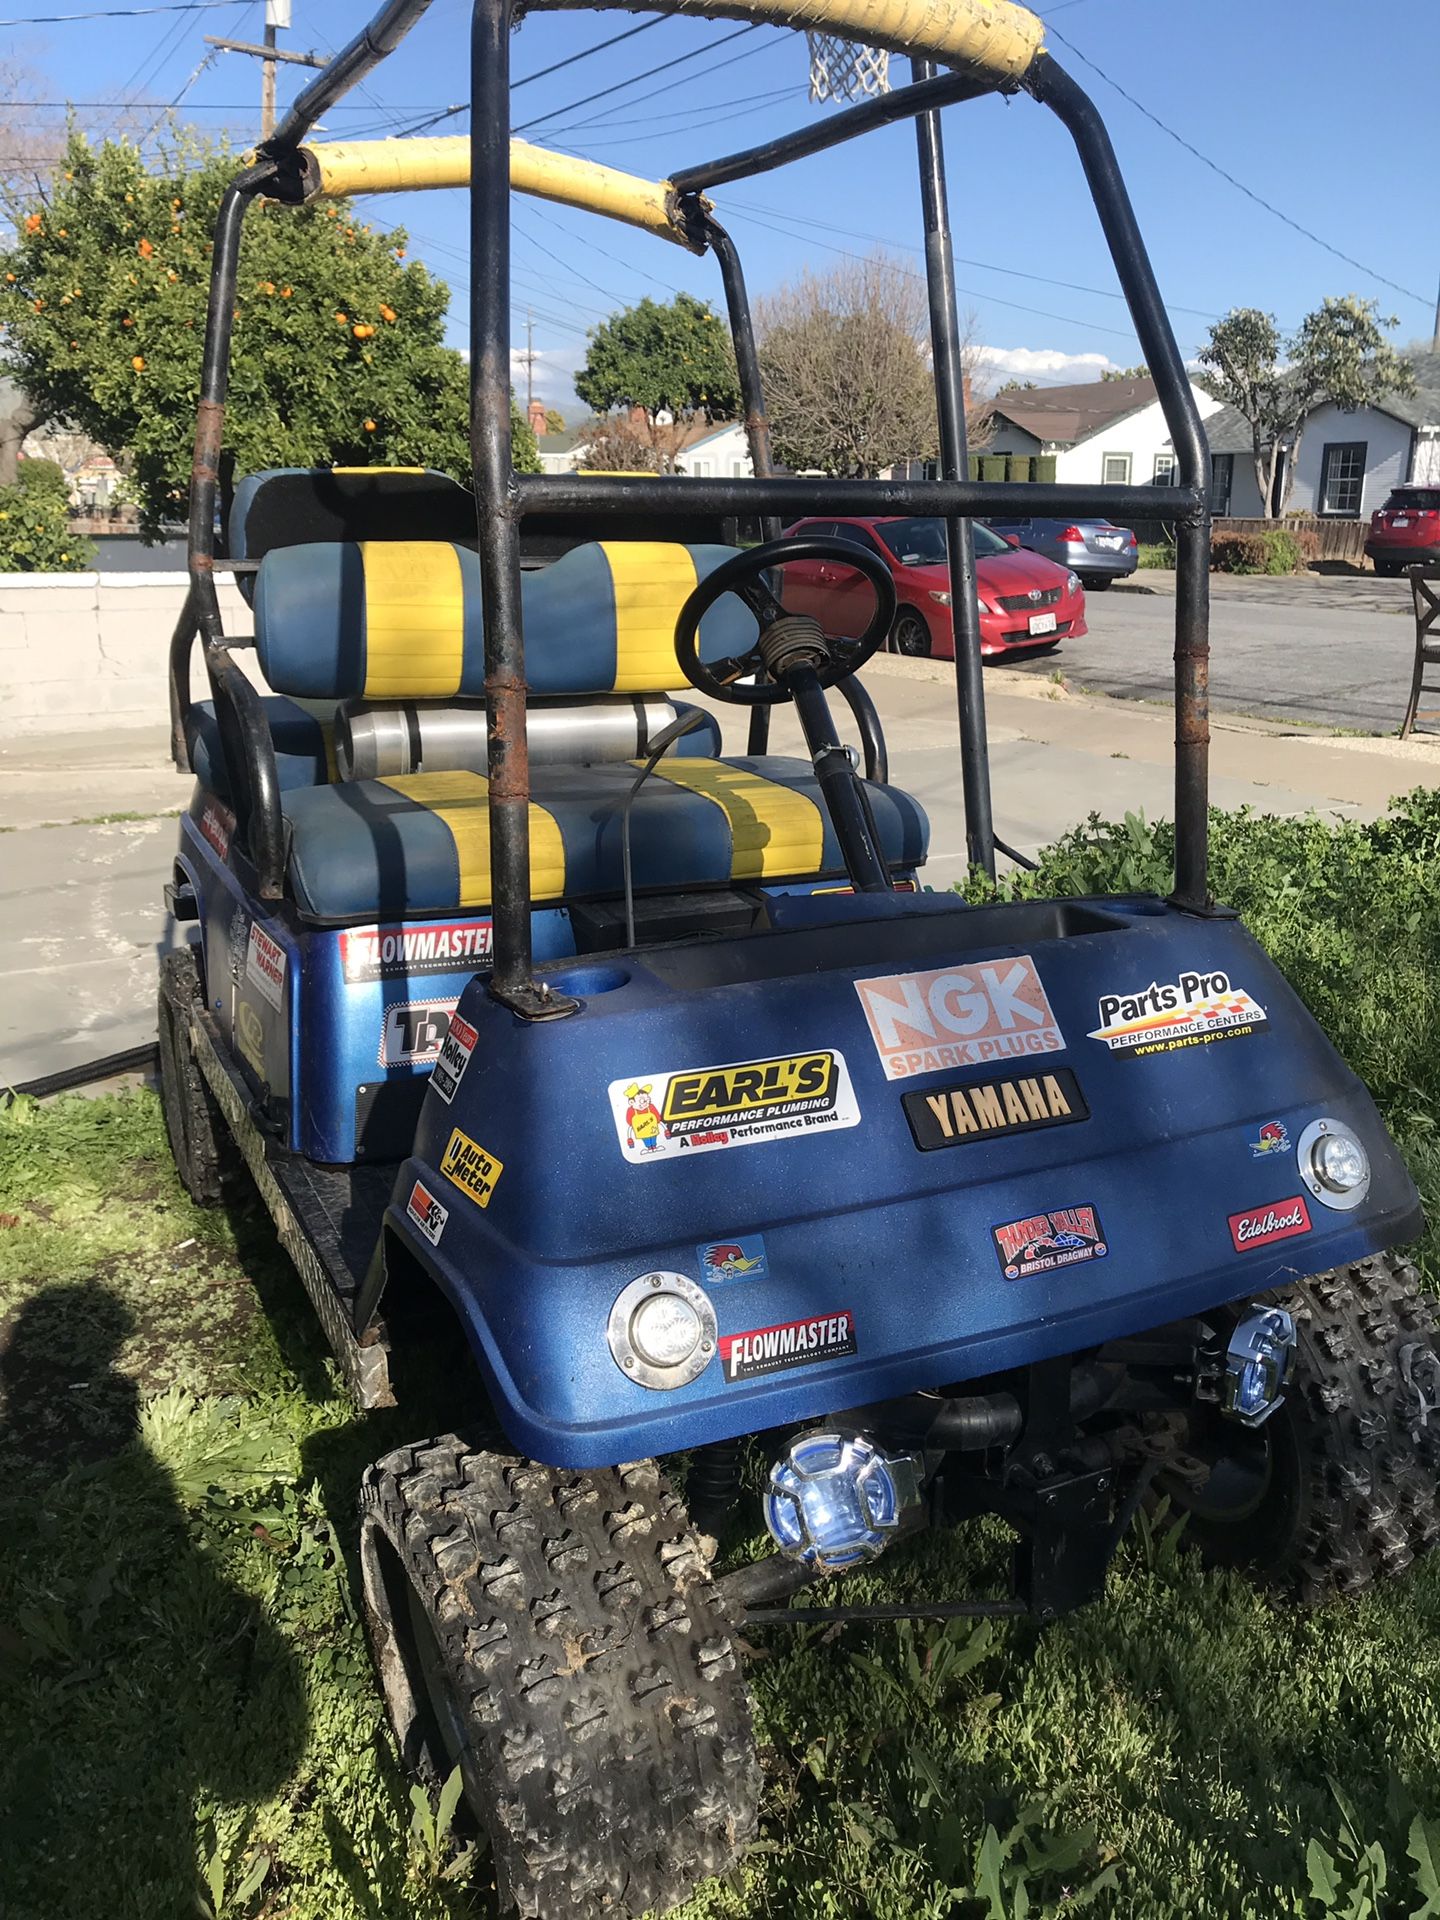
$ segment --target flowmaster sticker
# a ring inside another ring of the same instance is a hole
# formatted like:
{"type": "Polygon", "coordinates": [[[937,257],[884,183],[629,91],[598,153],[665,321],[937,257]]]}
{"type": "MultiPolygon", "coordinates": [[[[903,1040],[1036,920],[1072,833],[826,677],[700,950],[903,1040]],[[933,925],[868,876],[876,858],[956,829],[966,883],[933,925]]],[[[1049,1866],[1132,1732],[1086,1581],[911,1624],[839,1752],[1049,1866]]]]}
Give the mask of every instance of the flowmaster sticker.
{"type": "Polygon", "coordinates": [[[1274,1154],[1288,1152],[1290,1148],[1290,1137],[1284,1123],[1274,1121],[1261,1125],[1255,1137],[1249,1142],[1252,1158],[1264,1158],[1274,1154]]]}
{"type": "Polygon", "coordinates": [[[1073,1071],[1058,1067],[1053,1073],[944,1087],[931,1092],[911,1091],[900,1098],[918,1148],[925,1151],[1089,1119],[1089,1108],[1073,1071]]]}
{"type": "Polygon", "coordinates": [[[729,1382],[760,1376],[857,1353],[853,1315],[842,1311],[720,1337],[718,1342],[724,1379],[729,1382]]]}
{"type": "Polygon", "coordinates": [[[1093,1206],[1079,1206],[1045,1212],[991,1228],[992,1240],[1006,1279],[1017,1280],[1106,1257],[1109,1251],[1098,1212],[1093,1206]]]}
{"type": "Polygon", "coordinates": [[[622,1155],[637,1165],[666,1158],[855,1126],[861,1118],[844,1058],[836,1051],[822,1051],[666,1073],[649,1073],[611,1082],[608,1090],[622,1155]]]}
{"type": "Polygon", "coordinates": [[[448,1209],[418,1180],[413,1184],[407,1203],[407,1212],[410,1218],[433,1245],[438,1245],[449,1216],[448,1209]]]}
{"type": "Polygon", "coordinates": [[[437,1002],[408,1003],[385,1007],[379,1053],[379,1064],[384,1067],[430,1063],[439,1059],[457,1001],[451,999],[437,1002]]]}
{"type": "Polygon", "coordinates": [[[1133,995],[1103,994],[1098,1003],[1099,1026],[1088,1037],[1102,1042],[1113,1055],[1138,1056],[1162,1053],[1244,1036],[1266,1028],[1267,1013],[1244,989],[1233,986],[1226,972],[1182,973],[1174,982],[1156,983],[1133,995]]]}
{"type": "Polygon", "coordinates": [[[442,1157],[440,1171],[481,1208],[488,1207],[503,1169],[503,1163],[457,1127],[452,1132],[442,1157]]]}
{"type": "Polygon", "coordinates": [[[705,1244],[698,1248],[702,1279],[712,1285],[735,1280],[754,1280],[768,1277],[769,1271],[763,1236],[755,1235],[705,1244]]]}
{"type": "Polygon", "coordinates": [[[479,1036],[477,1030],[461,1017],[453,1013],[431,1079],[431,1085],[446,1104],[451,1102],[472,1055],[479,1036]]]}
{"type": "Polygon", "coordinates": [[[489,961],[492,950],[492,926],[488,920],[481,922],[422,923],[405,926],[372,926],[342,930],[340,937],[342,968],[346,983],[370,982],[400,977],[454,972],[489,961]]]}
{"type": "Polygon", "coordinates": [[[1008,1063],[1019,1057],[1063,1050],[1065,1042],[1032,959],[1024,956],[972,965],[859,980],[854,983],[887,1079],[905,1078],[951,1069],[1008,1063]]]}
{"type": "Polygon", "coordinates": [[[246,963],[247,976],[264,998],[277,1010],[282,1009],[287,957],[283,949],[264,932],[256,922],[251,922],[246,963]]]}
{"type": "Polygon", "coordinates": [[[1304,1198],[1298,1195],[1269,1205],[1229,1216],[1228,1223],[1235,1251],[1244,1252],[1281,1240],[1309,1233],[1312,1224],[1304,1198]]]}

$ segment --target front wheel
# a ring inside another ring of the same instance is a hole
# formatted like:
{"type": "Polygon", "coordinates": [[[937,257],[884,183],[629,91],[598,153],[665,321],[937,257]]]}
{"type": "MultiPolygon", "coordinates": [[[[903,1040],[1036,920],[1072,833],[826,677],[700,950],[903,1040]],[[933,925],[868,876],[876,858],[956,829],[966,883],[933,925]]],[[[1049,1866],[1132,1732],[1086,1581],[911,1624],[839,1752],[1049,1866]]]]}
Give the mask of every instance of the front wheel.
{"type": "Polygon", "coordinates": [[[890,651],[909,657],[929,657],[932,650],[929,630],[923,618],[912,610],[901,608],[891,629],[890,651]]]}
{"type": "Polygon", "coordinates": [[[162,1111],[174,1160],[183,1186],[196,1205],[215,1206],[225,1198],[241,1172],[240,1157],[219,1108],[201,1072],[190,1039],[190,1023],[203,1003],[196,950],[189,945],[162,957],[157,1012],[162,1111]]]}
{"type": "Polygon", "coordinates": [[[1380,1255],[1277,1290],[1266,1298],[1295,1317],[1298,1342],[1295,1371],[1280,1408],[1259,1428],[1247,1429],[1209,1409],[1195,1432],[1186,1474],[1161,1483],[1176,1509],[1189,1515],[1185,1538],[1213,1565],[1242,1569],[1308,1603],[1363,1590],[1379,1578],[1397,1575],[1440,1538],[1437,1474],[1440,1469],[1440,1367],[1434,1311],[1414,1267],[1400,1255],[1380,1255]],[[1198,1488],[1192,1471],[1197,1464],[1210,1470],[1198,1488]]]}

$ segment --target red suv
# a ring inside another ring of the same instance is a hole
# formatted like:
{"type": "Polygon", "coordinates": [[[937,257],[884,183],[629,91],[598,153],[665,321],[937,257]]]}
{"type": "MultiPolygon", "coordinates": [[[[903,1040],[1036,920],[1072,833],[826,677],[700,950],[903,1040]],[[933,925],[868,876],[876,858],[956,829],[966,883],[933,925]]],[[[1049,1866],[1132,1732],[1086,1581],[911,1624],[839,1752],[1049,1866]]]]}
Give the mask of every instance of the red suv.
{"type": "Polygon", "coordinates": [[[1377,574],[1393,575],[1416,563],[1440,563],[1440,485],[1406,485],[1393,488],[1384,506],[1373,514],[1364,550],[1371,557],[1377,574]]]}
{"type": "MultiPolygon", "coordinates": [[[[1032,552],[1015,549],[978,522],[974,528],[983,657],[1052,651],[1062,639],[1086,634],[1085,593],[1077,575],[1032,552]]],[[[798,521],[787,533],[832,536],[869,546],[885,560],[894,578],[899,604],[889,648],[902,654],[954,658],[954,638],[944,522],[931,517],[815,518],[798,521]]],[[[872,590],[862,576],[836,562],[789,562],[784,569],[784,603],[791,611],[812,614],[832,633],[859,632],[873,607],[872,590]]]]}

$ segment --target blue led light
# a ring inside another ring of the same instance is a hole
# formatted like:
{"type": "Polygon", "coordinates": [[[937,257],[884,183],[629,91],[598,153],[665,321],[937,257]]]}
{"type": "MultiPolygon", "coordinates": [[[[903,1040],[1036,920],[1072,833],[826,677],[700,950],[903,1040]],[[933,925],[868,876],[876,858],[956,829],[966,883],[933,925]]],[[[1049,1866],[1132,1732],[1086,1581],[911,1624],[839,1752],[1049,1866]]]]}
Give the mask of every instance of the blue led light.
{"type": "Polygon", "coordinates": [[[907,1456],[890,1456],[864,1437],[813,1431],[799,1436],[772,1469],[763,1505],[767,1527],[782,1552],[805,1563],[836,1571],[876,1557],[888,1543],[915,1485],[914,1462],[907,1456]]]}
{"type": "Polygon", "coordinates": [[[1281,1308],[1253,1306],[1239,1319],[1226,1353],[1223,1405],[1225,1412],[1244,1425],[1259,1426],[1278,1408],[1294,1361],[1296,1338],[1293,1317],[1281,1308]]]}

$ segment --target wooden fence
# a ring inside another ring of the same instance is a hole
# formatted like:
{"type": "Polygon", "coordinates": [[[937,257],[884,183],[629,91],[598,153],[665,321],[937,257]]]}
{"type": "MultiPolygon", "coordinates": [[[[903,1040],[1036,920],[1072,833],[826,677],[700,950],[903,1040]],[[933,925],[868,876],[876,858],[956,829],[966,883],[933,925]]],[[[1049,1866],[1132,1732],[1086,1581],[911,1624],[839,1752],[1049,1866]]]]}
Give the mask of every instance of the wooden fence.
{"type": "MultiPolygon", "coordinates": [[[[1317,561],[1340,562],[1363,568],[1365,564],[1364,544],[1368,531],[1368,519],[1331,519],[1297,514],[1280,521],[1240,518],[1217,518],[1212,522],[1214,532],[1258,534],[1283,528],[1314,534],[1318,541],[1317,561]]],[[[1174,524],[1160,521],[1136,519],[1129,523],[1141,544],[1173,542],[1174,524]]]]}

